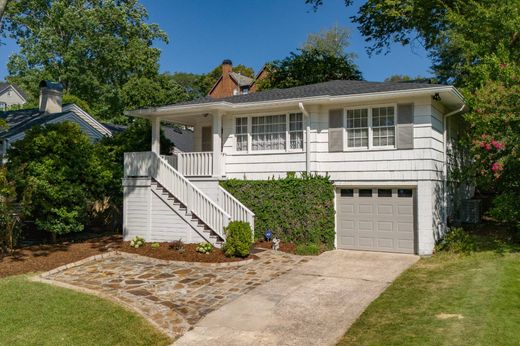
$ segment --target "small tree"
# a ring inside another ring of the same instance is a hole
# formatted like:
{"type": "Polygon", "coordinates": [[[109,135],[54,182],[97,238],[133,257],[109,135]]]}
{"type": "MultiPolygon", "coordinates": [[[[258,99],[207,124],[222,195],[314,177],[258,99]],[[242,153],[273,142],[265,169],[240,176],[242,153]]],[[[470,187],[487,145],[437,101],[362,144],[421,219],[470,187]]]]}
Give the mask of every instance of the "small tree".
{"type": "Polygon", "coordinates": [[[7,253],[12,252],[17,243],[18,240],[21,233],[21,225],[20,204],[16,204],[16,194],[14,182],[8,180],[6,167],[0,167],[0,249],[4,254],[7,253]]]}
{"type": "Polygon", "coordinates": [[[30,197],[30,203],[25,209],[27,217],[34,221],[36,228],[41,231],[51,233],[54,241],[57,235],[82,231],[87,221],[88,212],[95,201],[102,200],[107,192],[107,187],[113,180],[113,173],[110,166],[107,167],[105,158],[101,157],[88,137],[83,133],[78,125],[68,122],[43,126],[36,126],[27,131],[24,139],[16,142],[8,152],[9,161],[8,166],[10,174],[16,182],[18,194],[30,197]]]}

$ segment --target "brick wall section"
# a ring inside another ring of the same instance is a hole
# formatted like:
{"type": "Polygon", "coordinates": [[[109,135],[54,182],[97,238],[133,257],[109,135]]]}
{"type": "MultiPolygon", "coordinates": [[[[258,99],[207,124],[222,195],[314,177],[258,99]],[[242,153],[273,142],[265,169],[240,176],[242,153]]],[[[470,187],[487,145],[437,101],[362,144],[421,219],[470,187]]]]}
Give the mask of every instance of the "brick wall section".
{"type": "Polygon", "coordinates": [[[233,79],[229,75],[232,70],[232,66],[231,61],[225,60],[222,64],[222,76],[217,83],[210,92],[209,95],[214,98],[221,98],[226,97],[233,96],[233,90],[239,88],[233,79]]]}

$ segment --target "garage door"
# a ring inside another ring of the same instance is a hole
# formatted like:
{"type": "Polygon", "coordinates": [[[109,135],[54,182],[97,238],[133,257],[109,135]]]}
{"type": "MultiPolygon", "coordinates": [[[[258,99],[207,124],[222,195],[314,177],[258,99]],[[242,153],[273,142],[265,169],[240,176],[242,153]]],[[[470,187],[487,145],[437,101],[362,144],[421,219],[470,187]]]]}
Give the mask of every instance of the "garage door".
{"type": "Polygon", "coordinates": [[[380,251],[408,253],[414,253],[414,189],[364,188],[340,188],[337,194],[338,245],[339,249],[350,249],[380,251]]]}

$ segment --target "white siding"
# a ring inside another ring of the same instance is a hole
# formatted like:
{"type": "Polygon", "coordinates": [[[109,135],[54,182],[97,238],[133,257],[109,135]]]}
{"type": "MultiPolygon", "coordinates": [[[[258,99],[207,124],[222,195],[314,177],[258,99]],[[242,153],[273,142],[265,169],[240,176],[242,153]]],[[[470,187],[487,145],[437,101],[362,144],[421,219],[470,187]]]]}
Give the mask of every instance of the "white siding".
{"type": "Polygon", "coordinates": [[[165,203],[153,190],[150,179],[142,178],[135,178],[133,179],[127,179],[123,182],[124,190],[124,210],[123,235],[125,240],[130,240],[136,236],[142,237],[148,242],[158,242],[178,240],[188,243],[197,243],[205,240],[179,215],[184,211],[180,211],[175,210],[165,203]]]}
{"type": "MultiPolygon", "coordinates": [[[[393,103],[414,103],[414,149],[347,150],[340,152],[328,152],[328,110],[339,106],[309,108],[311,115],[310,150],[310,172],[324,175],[328,174],[336,185],[409,186],[417,187],[417,226],[419,253],[424,254],[432,253],[436,236],[445,230],[442,187],[444,154],[443,141],[443,120],[444,108],[439,104],[432,104],[431,97],[396,99],[393,103]]],[[[229,114],[223,117],[223,151],[226,155],[226,168],[225,173],[227,178],[250,179],[263,179],[286,176],[287,172],[302,172],[306,170],[305,152],[251,153],[236,152],[234,136],[235,117],[249,114],[229,114]]],[[[339,105],[340,107],[363,106],[377,106],[377,104],[339,105]]],[[[299,109],[291,109],[292,112],[299,112],[299,109]]]]}
{"type": "Polygon", "coordinates": [[[15,91],[13,87],[10,87],[6,89],[0,94],[0,103],[5,103],[7,107],[8,108],[14,105],[22,105],[26,103],[25,99],[19,95],[17,91],[15,91]]]}

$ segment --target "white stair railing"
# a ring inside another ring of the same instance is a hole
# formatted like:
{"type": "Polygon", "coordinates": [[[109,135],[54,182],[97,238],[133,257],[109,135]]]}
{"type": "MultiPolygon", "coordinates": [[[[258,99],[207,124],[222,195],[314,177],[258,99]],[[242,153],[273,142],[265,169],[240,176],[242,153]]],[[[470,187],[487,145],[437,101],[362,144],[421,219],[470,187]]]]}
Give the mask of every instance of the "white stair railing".
{"type": "Polygon", "coordinates": [[[225,239],[224,229],[229,223],[231,218],[229,214],[208,197],[163,158],[152,152],[138,152],[136,153],[125,153],[125,176],[149,176],[153,178],[177,199],[186,206],[187,211],[194,214],[211,229],[223,239],[225,239]]]}
{"type": "Polygon", "coordinates": [[[219,186],[220,196],[220,204],[224,211],[225,211],[231,216],[231,220],[241,221],[248,222],[250,225],[254,236],[254,218],[255,214],[225,189],[219,186]]]}

